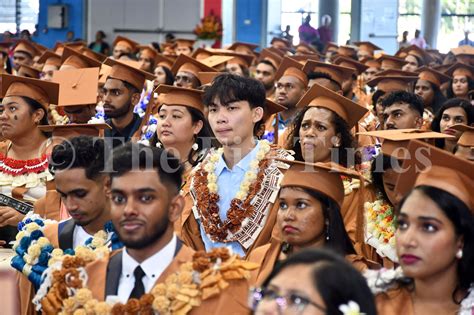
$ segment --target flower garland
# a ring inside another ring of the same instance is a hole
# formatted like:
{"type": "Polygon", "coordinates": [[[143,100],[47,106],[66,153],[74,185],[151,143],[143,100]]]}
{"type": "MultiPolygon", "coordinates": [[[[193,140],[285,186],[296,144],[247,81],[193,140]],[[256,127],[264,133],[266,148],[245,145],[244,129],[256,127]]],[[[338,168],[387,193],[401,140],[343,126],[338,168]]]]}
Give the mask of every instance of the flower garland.
{"type": "Polygon", "coordinates": [[[143,117],[145,114],[147,106],[151,98],[151,93],[153,93],[153,88],[149,89],[148,90],[148,85],[147,87],[143,89],[141,95],[139,103],[134,107],[134,113],[136,113],[141,117],[143,117]]]}
{"type": "Polygon", "coordinates": [[[385,292],[389,290],[396,285],[397,280],[405,278],[405,277],[401,268],[402,267],[398,267],[394,269],[388,269],[384,268],[377,270],[373,270],[367,269],[363,274],[367,281],[367,283],[371,291],[374,295],[385,292]]]}
{"type": "Polygon", "coordinates": [[[102,111],[104,110],[97,110],[97,111],[94,117],[93,117],[86,123],[91,124],[101,124],[106,123],[106,121],[107,117],[106,117],[104,112],[102,111]]]}
{"type": "Polygon", "coordinates": [[[467,297],[462,300],[460,308],[459,315],[470,315],[474,314],[474,284],[471,284],[471,286],[468,291],[469,292],[467,297]]]}
{"type": "Polygon", "coordinates": [[[150,140],[153,136],[156,133],[158,120],[153,116],[150,116],[147,126],[144,127],[141,138],[138,142],[148,146],[150,145],[150,140]]]}
{"type": "Polygon", "coordinates": [[[30,212],[25,217],[18,225],[19,232],[13,244],[13,249],[16,253],[11,262],[12,267],[25,275],[32,283],[37,290],[40,286],[43,279],[42,277],[47,267],[62,259],[63,255],[74,255],[78,254],[83,257],[94,255],[101,257],[108,251],[118,249],[124,246],[120,242],[111,222],[107,222],[103,230],[99,231],[92,237],[86,241],[84,246],[79,246],[74,249],[68,249],[64,251],[58,248],[54,248],[50,241],[45,237],[43,232],[46,225],[56,222],[52,220],[44,220],[37,214],[30,212]]]}
{"type": "Polygon", "coordinates": [[[366,243],[370,245],[376,249],[378,254],[389,259],[394,262],[398,261],[395,249],[395,235],[396,227],[394,222],[395,218],[393,207],[382,199],[379,199],[371,203],[367,201],[364,205],[364,211],[366,219],[365,238],[366,243]]]}
{"type": "Polygon", "coordinates": [[[343,304],[338,307],[338,308],[341,312],[344,315],[363,315],[366,313],[361,313],[360,311],[360,307],[357,303],[353,301],[349,301],[347,304],[343,304]]]}
{"type": "Polygon", "coordinates": [[[260,190],[265,170],[271,161],[264,159],[271,148],[269,141],[262,140],[255,159],[251,161],[249,170],[245,173],[244,178],[235,196],[230,203],[230,207],[227,211],[227,219],[223,222],[220,217],[217,203],[219,200],[217,178],[214,172],[217,164],[223,153],[223,149],[221,148],[212,153],[207,161],[202,164],[193,177],[193,185],[197,191],[197,204],[194,208],[198,211],[204,229],[213,241],[224,242],[235,241],[233,237],[229,237],[229,232],[234,234],[245,224],[245,220],[251,216],[254,211],[254,206],[250,204],[254,197],[260,190]]]}
{"type": "Polygon", "coordinates": [[[129,299],[126,304],[115,302],[113,298],[108,298],[106,302],[100,302],[93,298],[91,291],[84,286],[87,281],[87,275],[84,270],[87,260],[82,258],[66,256],[61,263],[56,265],[55,271],[50,272],[52,283],[47,293],[40,298],[35,297],[35,301],[39,301],[43,314],[89,314],[93,315],[118,314],[153,314],[157,313],[162,315],[177,314],[186,314],[206,300],[219,295],[221,291],[228,287],[233,280],[248,279],[250,275],[249,271],[258,268],[258,264],[240,260],[236,255],[232,255],[227,248],[219,248],[207,253],[203,251],[194,253],[192,261],[182,264],[177,272],[170,275],[165,281],[155,286],[150,293],[145,294],[139,299],[129,299]]]}
{"type": "Polygon", "coordinates": [[[19,160],[6,157],[4,154],[0,153],[0,172],[13,176],[17,176],[22,175],[35,173],[37,174],[48,170],[48,158],[46,154],[44,154],[39,158],[32,159],[26,160],[19,160]]]}

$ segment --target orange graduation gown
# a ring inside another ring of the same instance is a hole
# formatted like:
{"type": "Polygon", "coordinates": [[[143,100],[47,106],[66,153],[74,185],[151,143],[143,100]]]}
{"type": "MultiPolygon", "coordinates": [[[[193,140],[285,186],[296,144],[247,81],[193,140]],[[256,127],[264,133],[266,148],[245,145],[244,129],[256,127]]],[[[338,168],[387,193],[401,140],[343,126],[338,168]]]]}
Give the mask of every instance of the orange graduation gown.
{"type": "Polygon", "coordinates": [[[378,314],[389,315],[397,315],[401,314],[406,315],[414,315],[414,311],[413,302],[411,296],[409,292],[406,288],[400,288],[398,289],[393,289],[386,292],[380,293],[376,295],[375,300],[378,314]]]}

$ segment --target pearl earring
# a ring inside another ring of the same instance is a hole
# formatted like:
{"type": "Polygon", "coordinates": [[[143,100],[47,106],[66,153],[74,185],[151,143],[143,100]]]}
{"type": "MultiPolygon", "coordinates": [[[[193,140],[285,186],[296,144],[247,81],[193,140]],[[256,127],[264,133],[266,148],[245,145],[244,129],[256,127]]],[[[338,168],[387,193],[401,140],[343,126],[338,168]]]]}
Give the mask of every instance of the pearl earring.
{"type": "Polygon", "coordinates": [[[156,145],[157,148],[162,148],[162,146],[161,142],[157,142],[156,145]]]}
{"type": "Polygon", "coordinates": [[[462,259],[463,255],[463,250],[461,249],[459,249],[456,254],[457,255],[455,255],[457,259],[462,259]]]}
{"type": "Polygon", "coordinates": [[[195,151],[197,151],[199,147],[197,143],[195,143],[192,145],[192,149],[195,151]]]}

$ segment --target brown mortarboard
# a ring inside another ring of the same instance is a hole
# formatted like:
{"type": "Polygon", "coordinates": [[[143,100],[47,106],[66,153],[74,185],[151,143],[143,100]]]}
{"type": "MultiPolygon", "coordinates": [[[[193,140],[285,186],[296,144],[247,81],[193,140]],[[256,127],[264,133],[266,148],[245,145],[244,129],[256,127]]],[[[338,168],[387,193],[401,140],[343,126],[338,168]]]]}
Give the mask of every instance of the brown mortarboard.
{"type": "Polygon", "coordinates": [[[278,69],[283,59],[280,55],[276,54],[269,49],[268,48],[264,48],[260,54],[260,59],[258,60],[266,60],[270,62],[274,67],[276,69],[278,69]]]}
{"type": "Polygon", "coordinates": [[[295,46],[295,49],[296,53],[307,55],[316,54],[318,54],[318,51],[313,47],[303,42],[300,42],[299,44],[295,46]]]}
{"type": "Polygon", "coordinates": [[[175,49],[176,45],[175,43],[168,43],[164,42],[166,43],[161,43],[161,48],[163,55],[164,55],[169,58],[173,58],[176,57],[175,49]]]}
{"type": "Polygon", "coordinates": [[[343,81],[351,77],[354,72],[355,72],[354,68],[350,68],[332,64],[310,60],[306,62],[306,63],[303,69],[306,73],[313,72],[320,72],[328,74],[330,77],[341,85],[342,85],[343,81]]]}
{"type": "Polygon", "coordinates": [[[84,41],[70,41],[72,42],[68,42],[64,43],[64,46],[69,47],[67,48],[73,49],[77,51],[81,51],[83,48],[87,47],[87,43],[84,41]]]}
{"type": "Polygon", "coordinates": [[[278,49],[274,47],[270,46],[271,47],[265,48],[268,50],[274,53],[274,54],[278,55],[282,58],[283,58],[287,55],[286,52],[280,49],[278,49]]]}
{"type": "Polygon", "coordinates": [[[416,72],[407,71],[395,69],[387,69],[389,70],[384,70],[378,73],[377,76],[416,76],[419,74],[416,72]]]}
{"type": "Polygon", "coordinates": [[[127,63],[120,61],[114,60],[108,57],[104,63],[104,64],[112,67],[108,76],[108,78],[116,79],[127,82],[136,88],[140,91],[142,90],[145,82],[145,80],[154,80],[154,76],[152,74],[142,70],[127,63]]]}
{"type": "Polygon", "coordinates": [[[2,97],[17,96],[23,96],[28,97],[36,101],[43,106],[44,110],[48,108],[49,104],[58,104],[59,84],[52,82],[45,81],[37,79],[16,76],[3,74],[1,78],[2,86],[2,97]]]}
{"type": "Polygon", "coordinates": [[[105,123],[101,123],[95,124],[75,124],[53,125],[46,125],[38,126],[39,129],[44,132],[51,132],[53,137],[69,139],[79,136],[85,136],[96,137],[103,136],[103,130],[108,129],[112,127],[105,123]]]}
{"type": "Polygon", "coordinates": [[[191,57],[197,60],[200,60],[205,59],[215,54],[212,53],[212,52],[206,49],[199,47],[192,53],[191,57]]]}
{"type": "Polygon", "coordinates": [[[405,48],[405,53],[406,51],[407,55],[412,55],[421,59],[424,63],[425,64],[430,64],[428,63],[432,61],[432,58],[428,55],[424,49],[422,49],[415,45],[411,45],[411,46],[405,48]]]}
{"type": "Polygon", "coordinates": [[[406,47],[401,47],[394,55],[395,57],[403,59],[407,56],[406,47]]]}
{"type": "Polygon", "coordinates": [[[257,44],[240,42],[235,42],[230,46],[229,45],[228,50],[231,50],[236,52],[237,53],[245,54],[254,56],[254,51],[258,46],[257,44]]]}
{"type": "Polygon", "coordinates": [[[208,85],[212,83],[215,77],[222,73],[220,72],[198,72],[198,76],[197,76],[202,85],[208,85]]]}
{"type": "Polygon", "coordinates": [[[173,65],[174,61],[161,54],[158,54],[156,59],[157,61],[156,67],[157,66],[163,66],[169,68],[167,69],[171,69],[172,65],[173,65]]]}
{"type": "Polygon", "coordinates": [[[231,56],[214,55],[212,55],[208,57],[200,60],[198,61],[205,65],[212,68],[225,63],[235,58],[231,56]]]}
{"type": "Polygon", "coordinates": [[[337,51],[339,47],[336,43],[332,42],[328,42],[325,47],[324,51],[325,53],[329,51],[336,52],[337,52],[337,51]]]}
{"type": "Polygon", "coordinates": [[[65,46],[63,52],[61,59],[62,64],[60,65],[63,66],[67,65],[78,69],[85,68],[89,68],[100,67],[101,64],[102,63],[94,59],[86,56],[82,54],[78,51],[65,46]]]}
{"type": "Polygon", "coordinates": [[[173,65],[171,69],[171,72],[175,75],[180,71],[188,72],[192,74],[197,77],[198,73],[201,72],[213,72],[216,70],[211,67],[209,67],[204,64],[203,63],[183,54],[180,54],[173,65]]]}
{"type": "Polygon", "coordinates": [[[474,148],[474,128],[473,126],[469,126],[462,124],[456,124],[448,128],[453,129],[460,131],[462,131],[462,134],[459,139],[457,143],[459,145],[467,147],[474,148]]]}
{"type": "Polygon", "coordinates": [[[458,62],[454,64],[444,73],[453,77],[459,75],[463,75],[470,78],[472,80],[474,80],[474,67],[463,63],[458,62]]]}
{"type": "Polygon", "coordinates": [[[353,43],[354,45],[359,47],[359,50],[368,52],[369,54],[373,56],[375,50],[381,50],[383,49],[379,47],[371,42],[367,41],[361,41],[359,42],[355,42],[353,43]]]}
{"type": "Polygon", "coordinates": [[[428,67],[424,66],[417,70],[419,79],[427,81],[439,87],[440,86],[444,83],[449,81],[451,78],[448,76],[440,72],[428,67]]]}
{"type": "Polygon", "coordinates": [[[404,160],[403,165],[403,171],[398,176],[395,188],[397,194],[404,196],[412,189],[419,186],[429,186],[437,188],[452,194],[466,204],[470,211],[474,212],[474,195],[471,190],[474,186],[474,163],[467,160],[455,156],[449,152],[435,147],[418,140],[411,140],[407,148],[411,158],[404,160]]]}
{"type": "Polygon", "coordinates": [[[468,45],[464,45],[451,49],[451,51],[456,57],[456,58],[459,62],[473,65],[474,57],[474,47],[468,45]]]}
{"type": "Polygon", "coordinates": [[[381,67],[381,63],[378,61],[374,59],[368,59],[361,61],[361,62],[370,68],[375,68],[379,69],[381,67]]]}
{"type": "Polygon", "coordinates": [[[351,57],[355,55],[357,51],[356,47],[351,46],[347,45],[343,45],[338,47],[337,53],[340,55],[348,57],[351,57]]]}
{"type": "Polygon", "coordinates": [[[381,68],[385,70],[390,69],[401,69],[407,62],[402,59],[393,56],[387,55],[383,55],[376,60],[381,63],[381,68]]]}
{"type": "Polygon", "coordinates": [[[52,80],[60,85],[58,106],[67,106],[88,105],[97,103],[97,92],[99,73],[99,68],[84,68],[80,69],[69,69],[54,72],[52,80]]]}
{"type": "Polygon", "coordinates": [[[303,95],[303,96],[296,105],[297,108],[302,108],[306,106],[322,107],[330,110],[338,114],[346,122],[351,130],[366,113],[367,113],[368,109],[352,101],[338,93],[332,91],[316,83],[303,95]]]}
{"type": "Polygon", "coordinates": [[[40,55],[40,52],[34,43],[24,40],[19,40],[16,44],[13,50],[15,52],[21,52],[26,53],[32,57],[32,58],[38,55],[40,55]]]}
{"type": "Polygon", "coordinates": [[[46,65],[51,65],[55,66],[59,68],[61,64],[61,56],[51,51],[48,50],[44,52],[38,60],[38,63],[46,65]]]}
{"type": "Polygon", "coordinates": [[[339,56],[334,60],[334,64],[341,66],[342,66],[355,69],[358,75],[359,75],[369,68],[368,66],[361,63],[351,58],[348,58],[343,56],[339,56]]]}
{"type": "Polygon", "coordinates": [[[179,39],[175,39],[176,47],[190,47],[192,49],[194,45],[195,41],[196,40],[191,39],[177,38],[179,39]]]}
{"type": "Polygon", "coordinates": [[[36,47],[40,54],[41,54],[48,50],[49,49],[45,46],[38,43],[34,43],[36,47]]]}
{"type": "Polygon", "coordinates": [[[388,93],[391,92],[400,90],[407,91],[409,88],[409,83],[417,80],[419,78],[416,76],[394,76],[390,75],[380,76],[377,75],[374,79],[371,80],[366,83],[368,86],[373,87],[377,86],[378,89],[388,93]]]}
{"type": "Polygon", "coordinates": [[[139,45],[138,48],[140,52],[140,56],[146,58],[151,59],[156,62],[156,59],[159,53],[153,48],[147,45],[139,45]]]}
{"type": "Polygon", "coordinates": [[[441,72],[445,74],[448,69],[453,65],[451,64],[442,64],[444,65],[433,66],[432,68],[439,72],[441,72]]]}
{"type": "Polygon", "coordinates": [[[289,58],[296,60],[303,65],[305,65],[308,60],[320,61],[321,57],[320,55],[316,54],[309,54],[311,55],[306,54],[302,54],[298,55],[294,55],[289,58]]]}
{"type": "Polygon", "coordinates": [[[111,69],[111,67],[107,65],[103,64],[102,64],[100,68],[99,75],[99,79],[98,84],[99,86],[103,86],[104,85],[106,81],[108,76],[109,76],[111,69]]]}
{"type": "Polygon", "coordinates": [[[310,71],[306,72],[303,69],[303,65],[289,57],[285,57],[281,63],[275,75],[275,81],[278,81],[281,77],[286,76],[291,76],[296,78],[300,81],[301,81],[305,88],[308,84],[308,80],[307,73],[310,71]]]}
{"type": "Polygon", "coordinates": [[[103,62],[107,59],[107,56],[103,54],[96,52],[86,47],[85,47],[81,49],[81,53],[86,56],[90,58],[94,59],[102,63],[103,62]]]}
{"type": "Polygon", "coordinates": [[[130,50],[131,53],[136,53],[139,45],[140,44],[126,37],[120,35],[116,37],[112,45],[112,47],[120,46],[124,47],[129,50],[130,50]]]}
{"type": "Polygon", "coordinates": [[[160,84],[153,92],[160,94],[160,106],[164,104],[169,105],[177,105],[184,106],[196,109],[202,113],[204,113],[204,105],[202,101],[202,97],[203,91],[194,89],[178,87],[168,85],[160,84]]]}
{"type": "Polygon", "coordinates": [[[253,55],[243,54],[238,53],[234,52],[219,52],[218,55],[221,56],[230,56],[233,58],[229,60],[228,59],[227,63],[235,63],[247,68],[249,68],[251,65],[253,61],[254,57],[253,55]]]}
{"type": "Polygon", "coordinates": [[[56,42],[55,46],[53,48],[53,52],[61,56],[63,52],[64,46],[65,45],[61,42],[56,42]]]}
{"type": "MultiPolygon", "coordinates": [[[[285,47],[286,49],[290,49],[292,46],[292,44],[287,40],[283,38],[273,37],[270,43],[272,46],[275,43],[282,43],[285,47]]],[[[277,48],[280,49],[282,48],[277,48]]]]}
{"type": "Polygon", "coordinates": [[[38,79],[41,72],[41,71],[31,66],[25,65],[20,65],[20,67],[17,73],[18,77],[19,76],[30,78],[33,78],[38,79]]]}
{"type": "Polygon", "coordinates": [[[265,106],[266,108],[264,112],[264,116],[263,120],[266,121],[271,115],[287,110],[287,107],[284,106],[277,103],[273,101],[268,98],[266,98],[265,102],[265,106]]]}
{"type": "Polygon", "coordinates": [[[280,185],[281,188],[288,187],[300,187],[321,193],[327,196],[337,203],[341,208],[344,198],[344,187],[341,176],[346,176],[354,178],[359,178],[360,176],[357,172],[344,168],[337,164],[332,162],[326,163],[309,163],[293,160],[275,159],[276,161],[285,163],[291,166],[286,170],[280,185]]]}
{"type": "Polygon", "coordinates": [[[407,158],[407,151],[402,149],[407,147],[410,140],[418,139],[419,140],[425,140],[443,139],[454,138],[454,136],[449,135],[441,133],[430,131],[425,131],[417,129],[399,129],[395,130],[381,130],[366,132],[362,132],[358,133],[358,135],[375,137],[383,139],[382,146],[381,145],[382,154],[393,157],[400,160],[403,160],[407,158]]]}

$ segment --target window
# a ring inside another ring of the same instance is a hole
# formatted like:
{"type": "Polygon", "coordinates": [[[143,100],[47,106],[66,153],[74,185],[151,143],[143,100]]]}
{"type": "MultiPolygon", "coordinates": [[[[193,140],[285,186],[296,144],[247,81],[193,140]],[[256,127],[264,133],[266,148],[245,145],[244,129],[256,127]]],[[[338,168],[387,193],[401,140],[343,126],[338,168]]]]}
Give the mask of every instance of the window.
{"type": "Polygon", "coordinates": [[[39,0],[0,0],[0,32],[2,33],[6,31],[9,31],[13,33],[17,33],[17,29],[21,30],[28,29],[32,34],[35,30],[35,26],[38,22],[39,6],[39,0]]]}

